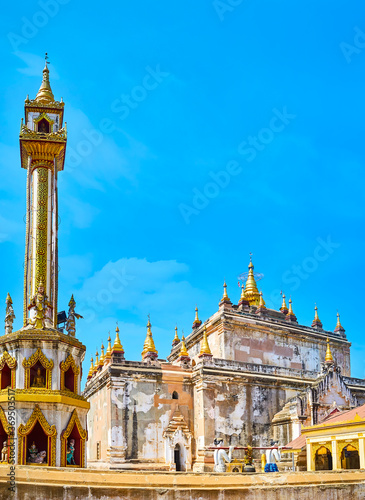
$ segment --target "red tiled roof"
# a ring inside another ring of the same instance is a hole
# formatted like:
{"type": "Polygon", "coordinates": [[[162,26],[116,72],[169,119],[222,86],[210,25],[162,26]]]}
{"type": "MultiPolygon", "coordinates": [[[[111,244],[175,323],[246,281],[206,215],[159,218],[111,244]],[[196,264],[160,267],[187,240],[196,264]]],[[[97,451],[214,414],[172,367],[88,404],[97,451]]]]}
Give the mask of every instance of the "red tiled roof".
{"type": "Polygon", "coordinates": [[[305,436],[301,434],[301,435],[296,438],[285,446],[285,448],[302,449],[306,444],[306,440],[305,436]]]}
{"type": "Polygon", "coordinates": [[[365,419],[365,404],[363,405],[358,407],[351,410],[343,411],[327,418],[324,423],[327,424],[331,424],[345,422],[353,420],[357,414],[360,418],[365,419]]]}

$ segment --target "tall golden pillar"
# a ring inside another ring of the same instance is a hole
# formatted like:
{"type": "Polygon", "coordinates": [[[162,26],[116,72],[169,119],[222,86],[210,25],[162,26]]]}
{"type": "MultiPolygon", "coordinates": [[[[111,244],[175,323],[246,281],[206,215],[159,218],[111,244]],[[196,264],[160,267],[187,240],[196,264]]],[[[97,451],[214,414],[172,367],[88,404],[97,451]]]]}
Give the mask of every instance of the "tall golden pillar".
{"type": "Polygon", "coordinates": [[[69,305],[68,314],[64,314],[65,329],[57,326],[58,254],[57,241],[58,235],[57,176],[64,167],[66,144],[66,130],[63,124],[64,102],[55,101],[49,81],[49,71],[46,62],[41,86],[34,100],[25,99],[25,122],[21,124],[20,139],[21,165],[27,172],[27,204],[24,289],[24,324],[20,330],[13,331],[16,308],[9,294],[6,300],[5,334],[0,337],[0,442],[7,451],[7,459],[18,465],[86,467],[86,421],[89,404],[81,394],[82,363],[87,349],[76,336],[76,320],[83,317],[75,312],[76,303],[72,295],[69,305]]]}
{"type": "Polygon", "coordinates": [[[43,72],[43,81],[35,99],[25,101],[25,122],[21,126],[20,137],[21,167],[27,170],[27,202],[25,268],[24,283],[24,326],[37,326],[37,320],[34,307],[38,291],[45,296],[45,327],[57,327],[57,292],[58,270],[58,252],[57,243],[58,221],[57,182],[58,172],[63,170],[67,138],[66,128],[63,124],[64,102],[55,101],[49,81],[49,71],[46,63],[43,72]]]}

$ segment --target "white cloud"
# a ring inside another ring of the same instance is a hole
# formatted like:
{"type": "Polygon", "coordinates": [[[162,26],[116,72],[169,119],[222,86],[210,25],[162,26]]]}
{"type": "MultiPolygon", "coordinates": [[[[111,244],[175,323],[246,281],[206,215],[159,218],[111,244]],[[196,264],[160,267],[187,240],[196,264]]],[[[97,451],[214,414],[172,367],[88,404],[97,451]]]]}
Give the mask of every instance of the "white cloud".
{"type": "Polygon", "coordinates": [[[162,329],[167,326],[174,325],[177,320],[184,321],[188,316],[193,322],[193,312],[196,302],[203,303],[206,299],[205,292],[195,288],[186,279],[189,269],[187,265],[174,260],[149,262],[145,259],[129,258],[124,258],[114,262],[109,262],[101,269],[85,280],[80,288],[74,291],[81,312],[84,316],[87,324],[102,321],[104,317],[112,315],[123,320],[130,316],[143,320],[144,325],[147,314],[151,314],[152,322],[159,324],[162,329]]]}

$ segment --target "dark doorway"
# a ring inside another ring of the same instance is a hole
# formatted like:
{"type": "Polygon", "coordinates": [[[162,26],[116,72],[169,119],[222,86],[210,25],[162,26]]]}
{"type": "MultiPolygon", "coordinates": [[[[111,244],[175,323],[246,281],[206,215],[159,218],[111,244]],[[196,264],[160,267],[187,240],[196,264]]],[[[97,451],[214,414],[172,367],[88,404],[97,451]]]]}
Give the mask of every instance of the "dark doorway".
{"type": "Polygon", "coordinates": [[[315,457],[315,470],[332,470],[332,455],[329,449],[324,446],[323,446],[317,450],[315,457]]]}
{"type": "Polygon", "coordinates": [[[343,448],[341,455],[341,464],[343,469],[360,469],[359,453],[358,452],[356,448],[350,444],[343,448]]]}
{"type": "Polygon", "coordinates": [[[67,465],[73,465],[80,466],[81,464],[81,437],[78,430],[77,425],[75,424],[69,437],[67,441],[67,447],[68,449],[71,443],[70,442],[72,439],[74,442],[74,449],[73,460],[71,463],[67,463],[67,465]]]}
{"type": "Polygon", "coordinates": [[[32,463],[29,449],[30,450],[34,442],[36,450],[37,448],[37,453],[44,451],[46,452],[45,460],[40,463],[48,464],[49,459],[48,454],[48,437],[43,430],[42,426],[40,424],[38,420],[32,430],[28,435],[26,441],[27,451],[26,449],[27,455],[27,463],[32,463]]]}
{"type": "Polygon", "coordinates": [[[174,451],[174,460],[176,467],[176,471],[181,471],[181,462],[180,445],[178,444],[176,444],[174,451]]]}
{"type": "Polygon", "coordinates": [[[11,387],[11,370],[8,366],[6,362],[1,373],[1,385],[0,389],[5,389],[9,387],[11,387]]]}
{"type": "Polygon", "coordinates": [[[66,372],[64,374],[64,386],[66,390],[68,389],[69,391],[74,392],[75,382],[75,376],[72,367],[70,366],[66,372]]]}

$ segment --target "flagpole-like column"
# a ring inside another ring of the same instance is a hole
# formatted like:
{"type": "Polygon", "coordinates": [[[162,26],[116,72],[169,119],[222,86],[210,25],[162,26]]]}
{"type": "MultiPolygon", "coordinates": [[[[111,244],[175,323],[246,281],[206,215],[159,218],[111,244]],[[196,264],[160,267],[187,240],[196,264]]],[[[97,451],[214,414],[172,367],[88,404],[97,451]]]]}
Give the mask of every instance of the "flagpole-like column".
{"type": "Polygon", "coordinates": [[[64,102],[55,102],[49,81],[49,71],[46,63],[43,73],[43,81],[36,98],[32,101],[27,98],[25,102],[25,124],[21,125],[20,140],[22,167],[28,169],[27,192],[26,240],[24,279],[24,328],[57,328],[58,264],[58,214],[57,183],[58,171],[63,170],[67,138],[66,129],[62,127],[64,102]]]}

